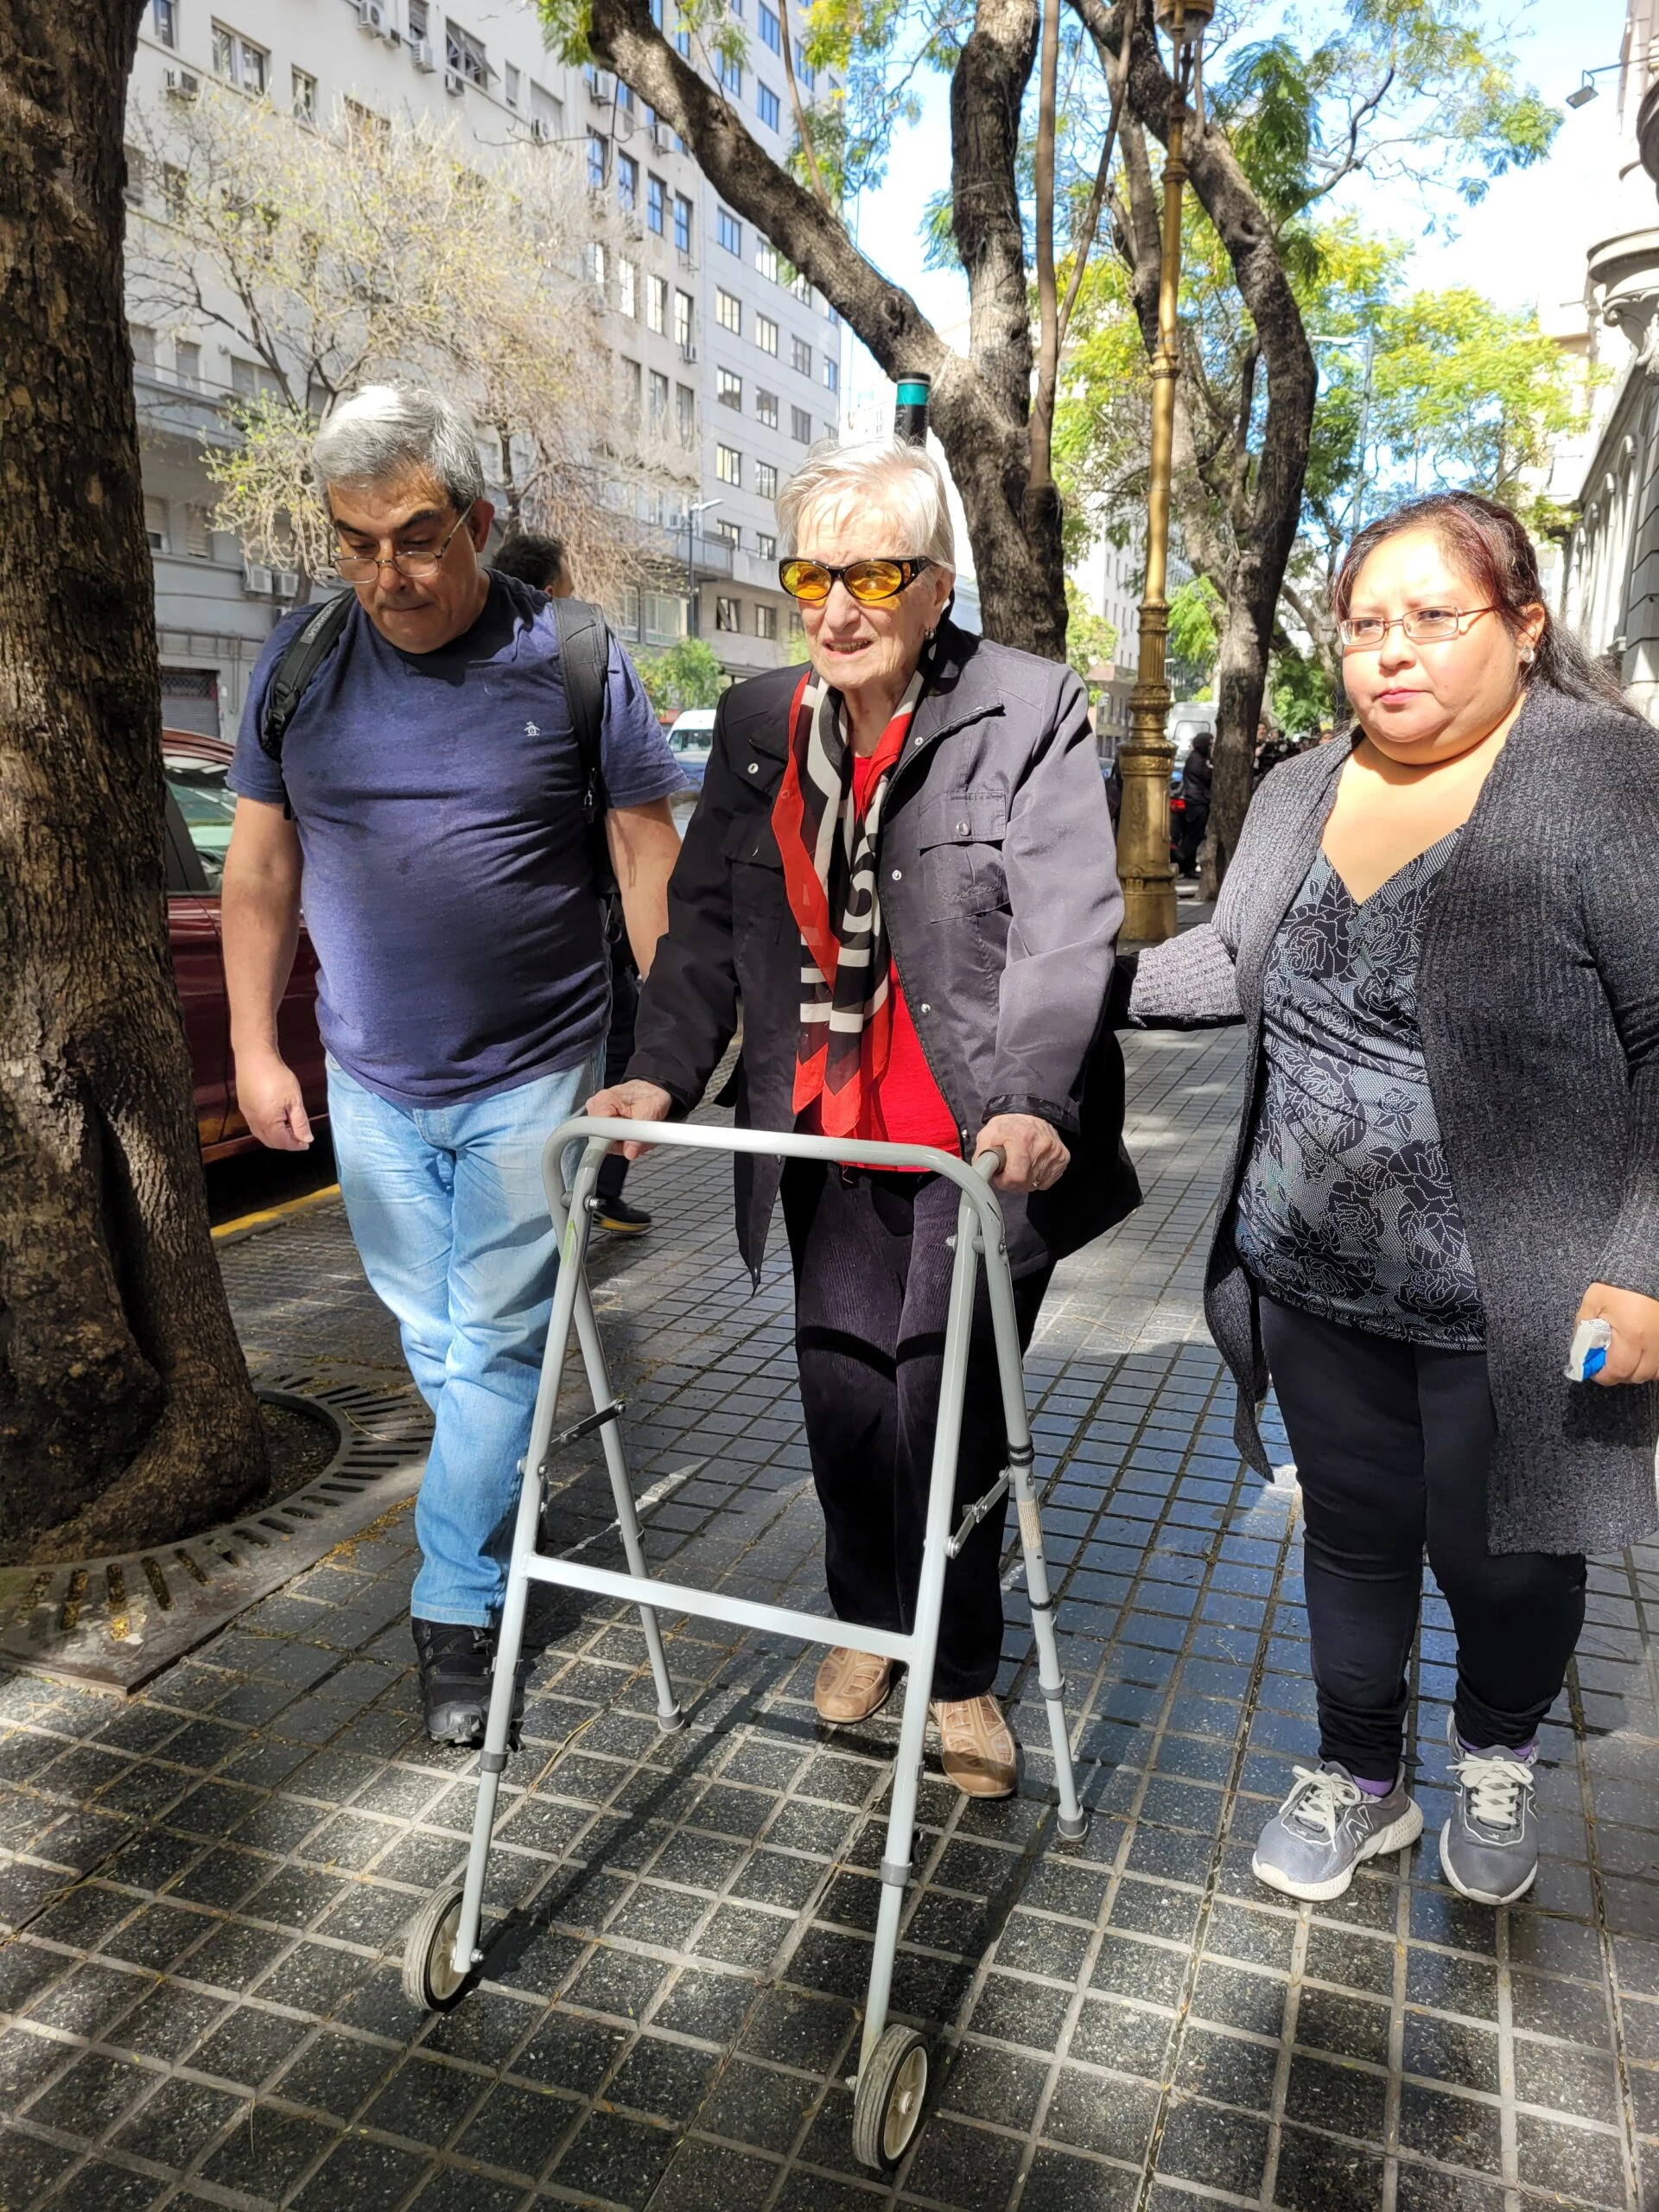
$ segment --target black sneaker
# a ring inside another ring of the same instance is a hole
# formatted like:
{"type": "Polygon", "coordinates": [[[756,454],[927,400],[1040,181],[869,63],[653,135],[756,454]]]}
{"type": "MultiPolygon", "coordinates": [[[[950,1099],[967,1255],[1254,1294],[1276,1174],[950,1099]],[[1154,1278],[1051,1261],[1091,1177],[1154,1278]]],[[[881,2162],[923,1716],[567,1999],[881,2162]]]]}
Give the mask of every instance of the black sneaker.
{"type": "Polygon", "coordinates": [[[596,1203],[594,1217],[598,1226],[618,1236],[634,1236],[645,1234],[652,1225],[652,1217],[649,1211],[635,1207],[620,1197],[609,1199],[601,1197],[596,1203]]]}
{"type": "Polygon", "coordinates": [[[411,1629],[419,1667],[425,1725],[430,1739],[437,1744],[476,1749],[483,1741],[491,1690],[495,1639],[492,1630],[411,1618],[411,1629]]]}

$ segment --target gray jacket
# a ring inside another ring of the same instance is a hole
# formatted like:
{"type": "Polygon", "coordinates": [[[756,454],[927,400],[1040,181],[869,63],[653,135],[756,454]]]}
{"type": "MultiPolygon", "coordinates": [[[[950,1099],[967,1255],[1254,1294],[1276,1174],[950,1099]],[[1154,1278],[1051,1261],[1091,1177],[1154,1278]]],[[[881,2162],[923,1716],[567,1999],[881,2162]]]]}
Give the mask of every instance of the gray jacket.
{"type": "MultiPolygon", "coordinates": [[[[1001,1199],[1014,1272],[1026,1274],[1097,1235],[1140,1202],[1133,1170],[1122,1149],[1123,1066],[1116,1038],[1103,1019],[1122,910],[1109,812],[1081,684],[1070,669],[979,639],[943,623],[933,668],[882,808],[878,852],[882,912],[892,953],[928,1065],[956,1122],[964,1154],[983,1122],[998,1112],[1041,1116],[1069,1138],[1073,1165],[1050,1192],[1001,1199]]],[[[642,995],[629,1073],[665,1087],[682,1113],[695,1106],[743,1017],[736,1103],[741,1126],[790,1129],[801,993],[801,953],[771,818],[785,761],[790,706],[804,671],[785,666],[728,690],[719,703],[710,762],[669,889],[669,923],[642,995]]],[[[773,1156],[737,1159],[739,1246],[753,1268],[761,1261],[781,1168],[773,1156]]]]}
{"type": "MultiPolygon", "coordinates": [[[[1465,1224],[1486,1319],[1497,1440],[1489,1480],[1489,1536],[1494,1551],[1604,1552],[1643,1539],[1655,1529],[1659,1386],[1574,1386],[1561,1373],[1578,1306],[1592,1281],[1659,1297],[1659,740],[1642,720],[1541,690],[1527,700],[1440,880],[1427,925],[1418,983],[1423,1050],[1451,1176],[1465,1224]]],[[[1234,1209],[1261,1091],[1263,979],[1278,929],[1316,854],[1350,745],[1338,741],[1273,770],[1254,800],[1212,923],[1140,955],[1129,1001],[1132,1026],[1185,1027],[1242,1020],[1249,1029],[1243,1114],[1205,1280],[1206,1318],[1238,1386],[1237,1440],[1254,1465],[1268,1469],[1254,1412],[1267,1388],[1254,1289],[1233,1244],[1234,1209]]]]}

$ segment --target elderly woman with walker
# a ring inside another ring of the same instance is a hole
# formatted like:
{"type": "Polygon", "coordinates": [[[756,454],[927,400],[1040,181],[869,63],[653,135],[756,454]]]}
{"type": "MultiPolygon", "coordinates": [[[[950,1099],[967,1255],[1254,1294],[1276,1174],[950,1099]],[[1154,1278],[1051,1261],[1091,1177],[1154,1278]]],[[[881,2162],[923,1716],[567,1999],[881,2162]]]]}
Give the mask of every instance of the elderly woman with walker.
{"type": "Polygon", "coordinates": [[[1253,1871],[1274,1891],[1315,1902],[1341,1895],[1361,1861],[1410,1846],[1422,1829],[1402,1740],[1426,1550],[1456,1630],[1456,1692],[1446,1719],[1454,1789],[1438,1847],[1445,1879],[1475,1902],[1512,1904],[1536,1878],[1539,1732],[1562,1687],[1585,1618],[1586,1554],[1638,1542],[1654,1529],[1659,1359],[1659,739],[1547,611],[1531,543],[1509,509],[1462,493],[1425,499],[1366,525],[1350,549],[1335,588],[1345,687],[1358,724],[1349,737],[1274,768],[1253,802],[1212,922],[1139,956],[1128,1007],[1136,1026],[1247,1025],[1244,1109],[1206,1276],[1208,1319],[1238,1385],[1237,1440],[1249,1460],[1268,1471],[1255,1411],[1271,1376],[1298,1468],[1305,1518],[1305,1581],[1320,1744],[1257,1841],[1253,1871]]]}
{"type": "MultiPolygon", "coordinates": [[[[941,477],[920,446],[879,442],[812,456],[780,497],[781,582],[800,607],[810,659],[735,684],[721,696],[703,788],[670,887],[669,923],[643,996],[627,1078],[590,1100],[589,1114],[650,1121],[686,1116],[698,1103],[742,1021],[736,1117],[743,1127],[929,1145],[968,1160],[995,1151],[1021,1340],[1027,1343],[1055,1262],[1129,1211],[1140,1196],[1122,1142],[1122,1061],[1102,1021],[1121,912],[1109,822],[1081,683],[1068,668],[973,637],[950,621],[955,544],[941,477]]],[[[799,1376],[812,1469],[825,1520],[828,1593],[841,1619],[908,1633],[919,1570],[959,1193],[938,1174],[740,1154],[735,1188],[740,1249],[757,1274],[779,1196],[793,1268],[799,1376]]],[[[998,1701],[1004,1498],[968,1533],[948,1567],[932,1694],[944,1773],[968,1796],[1002,1796],[1017,1783],[1016,1745],[998,1701]]],[[[1004,1455],[1004,1424],[983,1280],[974,1320],[957,1479],[959,1512],[993,1491],[1004,1455]]],[[[893,1688],[891,1661],[836,1647],[818,1669],[814,1704],[826,1724],[855,1725],[878,1711],[893,1688]]]]}

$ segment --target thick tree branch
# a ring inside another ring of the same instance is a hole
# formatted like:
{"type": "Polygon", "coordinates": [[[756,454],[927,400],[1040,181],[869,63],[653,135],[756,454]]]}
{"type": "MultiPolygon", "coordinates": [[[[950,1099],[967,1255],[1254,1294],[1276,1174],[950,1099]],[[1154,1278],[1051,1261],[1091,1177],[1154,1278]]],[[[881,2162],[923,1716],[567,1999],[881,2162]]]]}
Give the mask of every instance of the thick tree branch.
{"type": "Polygon", "coordinates": [[[1043,0],[1040,73],[1035,172],[1037,285],[1040,322],[1036,389],[1030,429],[1029,486],[1034,493],[1052,488],[1052,436],[1059,353],[1059,311],[1055,259],[1055,145],[1060,0],[1043,0]]]}
{"type": "Polygon", "coordinates": [[[963,48],[950,86],[954,238],[969,286],[969,347],[979,373],[1001,410],[1023,429],[1028,416],[1033,367],[1023,223],[1017,183],[1021,106],[1035,56],[1038,24],[1036,0],[976,0],[975,29],[963,48]]]}
{"type": "Polygon", "coordinates": [[[788,0],[779,0],[781,29],[782,55],[788,93],[812,188],[827,211],[836,212],[820,173],[809,121],[798,89],[793,59],[793,43],[788,11],[788,0]]]}

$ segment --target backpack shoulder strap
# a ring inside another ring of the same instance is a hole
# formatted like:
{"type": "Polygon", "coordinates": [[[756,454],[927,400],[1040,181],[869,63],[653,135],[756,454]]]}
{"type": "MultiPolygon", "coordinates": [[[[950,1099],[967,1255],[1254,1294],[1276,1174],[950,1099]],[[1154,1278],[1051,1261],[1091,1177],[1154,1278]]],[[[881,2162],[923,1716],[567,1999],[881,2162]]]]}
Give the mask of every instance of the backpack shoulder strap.
{"type": "Polygon", "coordinates": [[[353,594],[346,590],[332,596],[307,618],[289,640],[271,672],[262,708],[259,731],[260,747],[280,766],[285,732],[303,696],[343,632],[355,601],[353,594]]]}
{"type": "Polygon", "coordinates": [[[582,764],[584,799],[591,816],[602,816],[605,810],[601,744],[611,637],[604,616],[597,607],[573,598],[556,598],[551,601],[559,642],[562,677],[582,764]]]}

